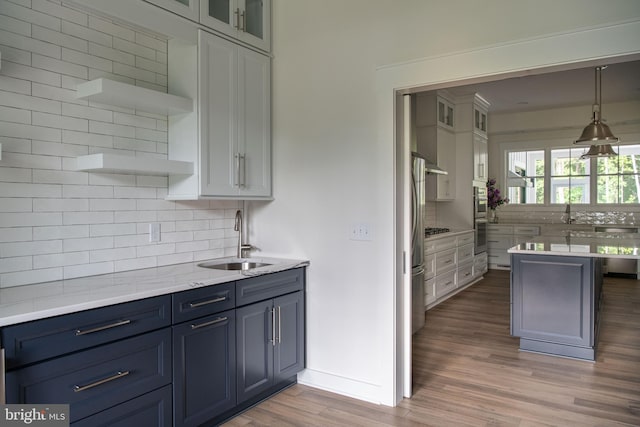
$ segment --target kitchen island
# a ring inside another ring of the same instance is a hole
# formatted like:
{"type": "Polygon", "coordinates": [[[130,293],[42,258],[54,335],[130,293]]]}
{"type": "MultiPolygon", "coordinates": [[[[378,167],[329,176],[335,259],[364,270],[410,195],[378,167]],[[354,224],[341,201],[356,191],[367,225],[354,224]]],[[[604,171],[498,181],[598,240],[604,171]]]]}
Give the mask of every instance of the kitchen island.
{"type": "Polygon", "coordinates": [[[640,236],[636,234],[581,232],[568,232],[561,236],[540,236],[508,249],[511,259],[511,334],[520,338],[521,350],[586,360],[595,361],[598,336],[599,314],[602,303],[602,259],[610,258],[640,259],[640,236]]]}

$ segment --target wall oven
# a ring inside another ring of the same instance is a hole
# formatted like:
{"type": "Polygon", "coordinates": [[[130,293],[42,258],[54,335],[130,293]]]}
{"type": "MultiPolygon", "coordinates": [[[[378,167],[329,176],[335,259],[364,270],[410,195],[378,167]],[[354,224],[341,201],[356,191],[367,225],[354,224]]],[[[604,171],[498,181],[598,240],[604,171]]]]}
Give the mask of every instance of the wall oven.
{"type": "Polygon", "coordinates": [[[474,250],[475,254],[486,252],[487,248],[487,192],[486,187],[480,186],[474,186],[473,202],[474,210],[474,218],[475,246],[474,250]]]}

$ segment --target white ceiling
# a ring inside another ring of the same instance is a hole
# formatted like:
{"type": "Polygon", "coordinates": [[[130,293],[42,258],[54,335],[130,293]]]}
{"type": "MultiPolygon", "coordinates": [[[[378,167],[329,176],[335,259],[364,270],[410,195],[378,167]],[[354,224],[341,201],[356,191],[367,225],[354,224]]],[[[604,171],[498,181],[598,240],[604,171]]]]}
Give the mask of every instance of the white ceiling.
{"type": "MultiPolygon", "coordinates": [[[[490,103],[492,112],[536,110],[555,107],[590,104],[594,103],[595,93],[595,71],[594,67],[584,68],[501,80],[484,83],[447,88],[453,95],[465,95],[478,93],[490,103]]],[[[602,71],[602,104],[605,111],[607,103],[635,100],[640,100],[640,61],[627,62],[612,64],[602,71]]]]}

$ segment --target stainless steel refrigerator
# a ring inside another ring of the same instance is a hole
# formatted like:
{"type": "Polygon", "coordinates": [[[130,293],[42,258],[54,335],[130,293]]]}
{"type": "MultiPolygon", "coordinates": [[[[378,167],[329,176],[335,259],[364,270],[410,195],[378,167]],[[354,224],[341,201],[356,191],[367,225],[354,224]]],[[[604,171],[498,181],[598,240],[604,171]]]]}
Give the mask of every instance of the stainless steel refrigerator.
{"type": "Polygon", "coordinates": [[[425,196],[426,160],[420,154],[413,152],[412,157],[412,267],[412,276],[411,280],[412,294],[412,333],[414,333],[423,327],[425,323],[425,304],[424,281],[425,277],[424,238],[425,229],[424,224],[425,196]]]}

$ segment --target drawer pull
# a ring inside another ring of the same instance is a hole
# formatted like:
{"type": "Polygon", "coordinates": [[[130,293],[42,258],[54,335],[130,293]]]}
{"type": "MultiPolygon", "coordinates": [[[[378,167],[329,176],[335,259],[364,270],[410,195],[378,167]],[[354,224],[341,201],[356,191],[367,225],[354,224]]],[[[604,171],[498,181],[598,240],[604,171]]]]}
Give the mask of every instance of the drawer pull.
{"type": "Polygon", "coordinates": [[[450,264],[454,261],[450,259],[451,260],[448,260],[444,263],[446,264],[450,264]]]}
{"type": "Polygon", "coordinates": [[[191,324],[191,330],[196,329],[212,325],[223,322],[228,320],[228,317],[221,317],[210,321],[199,324],[191,324]]]}
{"type": "Polygon", "coordinates": [[[131,320],[122,320],[113,323],[93,328],[84,330],[80,329],[77,329],[75,333],[76,336],[80,336],[101,331],[125,325],[131,323],[131,320]]]}
{"type": "Polygon", "coordinates": [[[74,392],[79,392],[98,386],[117,379],[121,378],[130,374],[130,371],[118,371],[116,374],[83,386],[75,385],[73,388],[74,392]]]}
{"type": "Polygon", "coordinates": [[[221,302],[226,300],[226,296],[224,296],[196,303],[189,303],[189,307],[191,308],[195,308],[210,304],[221,302]]]}
{"type": "Polygon", "coordinates": [[[449,281],[444,284],[445,287],[453,284],[453,282],[451,281],[449,281]]]}

